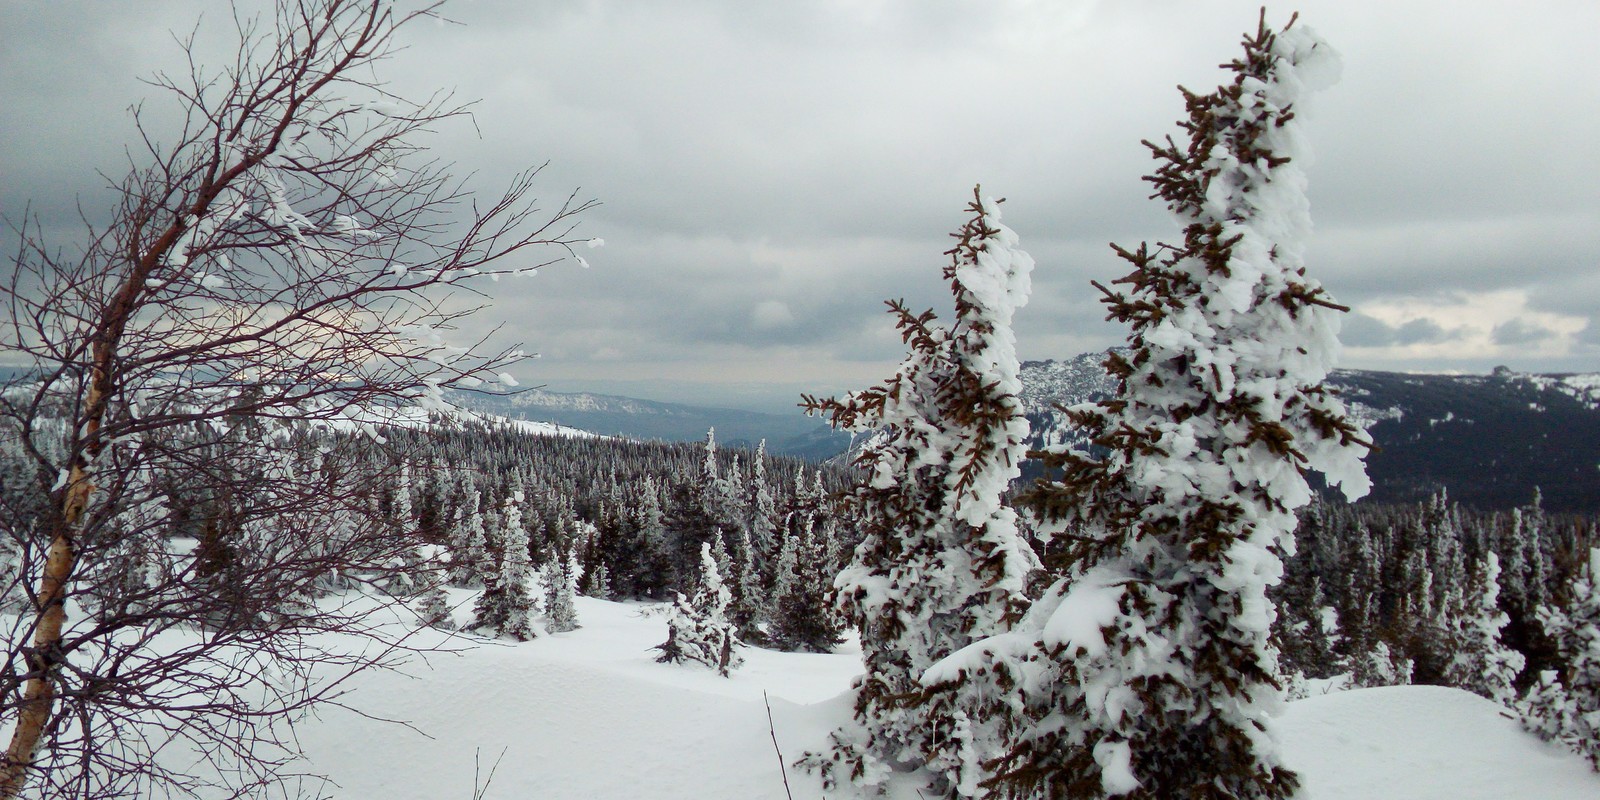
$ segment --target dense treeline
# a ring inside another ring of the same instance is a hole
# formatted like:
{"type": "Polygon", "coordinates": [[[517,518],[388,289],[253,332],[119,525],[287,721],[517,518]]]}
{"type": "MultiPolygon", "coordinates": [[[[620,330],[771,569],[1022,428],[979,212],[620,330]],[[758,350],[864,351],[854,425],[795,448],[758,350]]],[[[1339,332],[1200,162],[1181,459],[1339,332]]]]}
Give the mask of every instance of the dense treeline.
{"type": "Polygon", "coordinates": [[[1506,703],[1537,680],[1541,672],[1565,668],[1554,642],[1536,621],[1539,607],[1564,607],[1571,601],[1570,588],[1586,567],[1589,549],[1600,544],[1595,520],[1584,516],[1546,514],[1537,495],[1524,507],[1505,512],[1479,512],[1456,504],[1444,493],[1420,504],[1386,505],[1319,502],[1301,513],[1297,555],[1286,560],[1284,581],[1273,592],[1279,608],[1276,634],[1285,673],[1308,678],[1330,678],[1348,672],[1358,686],[1409,683],[1456,685],[1506,703]],[[1490,691],[1483,683],[1484,665],[1471,640],[1473,625],[1493,625],[1500,646],[1522,660],[1511,684],[1490,691]]]}
{"type": "Polygon", "coordinates": [[[611,598],[671,599],[674,592],[692,593],[701,573],[700,550],[708,544],[734,597],[729,612],[746,640],[769,642],[785,649],[825,649],[837,642],[838,628],[831,610],[831,578],[854,539],[851,527],[839,517],[833,498],[845,483],[842,471],[755,451],[718,449],[713,437],[703,444],[644,442],[604,438],[531,435],[512,426],[470,424],[443,429],[389,431],[388,435],[398,450],[412,454],[411,479],[388,490],[383,511],[388,514],[408,507],[421,539],[444,549],[453,584],[481,586],[485,565],[502,557],[503,542],[524,543],[534,564],[560,564],[579,592],[611,598]],[[516,515],[515,531],[501,532],[511,514],[516,515]]]}
{"type": "MultiPolygon", "coordinates": [[[[363,512],[347,513],[346,527],[383,526],[406,547],[360,563],[383,576],[332,576],[322,582],[329,590],[369,583],[398,594],[416,593],[426,616],[443,624],[440,591],[445,586],[482,589],[472,625],[489,633],[525,640],[536,635],[527,618],[542,605],[546,629],[571,629],[570,595],[560,588],[613,599],[671,600],[675,592],[692,594],[701,574],[700,549],[709,546],[734,597],[729,612],[743,639],[787,649],[826,650],[838,642],[840,625],[832,609],[832,577],[857,537],[833,500],[845,483],[844,471],[756,451],[718,449],[713,438],[702,444],[631,441],[598,437],[537,435],[514,426],[472,421],[460,424],[383,428],[379,436],[326,429],[298,431],[303,471],[325,470],[363,512]],[[344,453],[337,469],[321,454],[344,453]],[[532,600],[542,588],[544,603],[532,600]]],[[[227,497],[188,493],[181,473],[154,476],[153,501],[175,510],[162,535],[193,554],[202,575],[221,574],[226,566],[256,557],[247,551],[270,539],[271,516],[252,511],[272,481],[250,481],[227,497]]],[[[221,469],[255,460],[249,436],[215,436],[200,428],[179,435],[185,439],[211,438],[193,459],[221,469]]],[[[0,484],[13,520],[29,517],[25,505],[36,497],[22,452],[6,446],[0,484]]],[[[20,531],[8,543],[13,560],[34,549],[20,531]]]]}
{"type": "MultiPolygon", "coordinates": [[[[572,595],[666,601],[727,595],[720,608],[739,643],[824,652],[839,643],[844,622],[835,606],[834,580],[862,537],[845,508],[854,474],[842,468],[714,445],[545,435],[511,424],[470,422],[349,432],[308,427],[274,433],[198,426],[175,436],[193,468],[238,475],[226,496],[176,470],[148,475],[143,502],[111,524],[120,553],[86,581],[77,602],[90,613],[121,613],[162,602],[154,572],[186,569],[185,592],[211,598],[195,626],[274,626],[329,593],[365,588],[406,599],[424,621],[444,627],[460,619],[481,633],[522,640],[579,626],[572,595]],[[237,595],[238,575],[283,553],[286,539],[307,559],[332,547],[368,548],[371,553],[343,558],[344,572],[318,575],[310,566],[276,598],[237,595]],[[322,544],[305,542],[306,525],[276,513],[273,487],[314,486],[339,499],[320,520],[322,544]],[[472,589],[476,606],[451,613],[445,588],[472,589]],[[157,531],[145,530],[139,506],[167,507],[157,531]]],[[[1440,495],[1420,504],[1384,505],[1322,499],[1301,511],[1296,553],[1285,559],[1283,580],[1270,591],[1278,611],[1272,634],[1286,688],[1301,695],[1327,685],[1372,686],[1417,683],[1457,686],[1535,715],[1551,690],[1581,678],[1583,650],[1562,646],[1585,595],[1589,549],[1600,544],[1600,525],[1588,516],[1546,513],[1536,495],[1526,506],[1505,512],[1477,512],[1440,495]]],[[[3,555],[13,562],[39,558],[29,524],[37,479],[14,440],[0,444],[0,495],[10,520],[3,555]]],[[[1024,516],[1020,530],[1042,561],[1053,558],[1024,516]]],[[[25,607],[25,584],[7,586],[7,608],[25,607]]],[[[1042,586],[1034,575],[1027,594],[1036,601],[1042,586]]]]}

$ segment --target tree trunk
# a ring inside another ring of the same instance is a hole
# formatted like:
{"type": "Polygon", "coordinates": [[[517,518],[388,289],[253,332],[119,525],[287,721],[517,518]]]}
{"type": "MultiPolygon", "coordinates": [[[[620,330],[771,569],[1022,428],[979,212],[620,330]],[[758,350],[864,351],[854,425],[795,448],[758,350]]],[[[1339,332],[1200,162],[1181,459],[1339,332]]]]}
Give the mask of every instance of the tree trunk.
{"type": "Polygon", "coordinates": [[[67,589],[77,558],[74,535],[81,521],[92,487],[82,467],[75,465],[71,473],[64,503],[65,518],[49,548],[36,601],[37,617],[32,650],[26,655],[30,676],[26,682],[12,738],[0,766],[0,799],[9,800],[18,797],[27,780],[27,773],[37,752],[53,710],[55,697],[54,675],[60,662],[60,645],[66,620],[65,603],[67,589]]]}
{"type": "MultiPolygon", "coordinates": [[[[85,393],[81,445],[71,467],[62,500],[60,520],[46,557],[36,600],[36,623],[31,651],[27,652],[28,673],[10,744],[0,762],[0,800],[14,800],[26,785],[30,768],[42,742],[55,702],[55,676],[64,656],[60,647],[66,622],[65,601],[78,556],[76,544],[94,486],[88,469],[102,449],[98,434],[104,422],[112,387],[111,372],[116,345],[133,309],[136,283],[125,282],[105,315],[104,336],[92,347],[91,379],[85,393]]],[[[140,281],[148,271],[153,259],[135,274],[140,281]]]]}

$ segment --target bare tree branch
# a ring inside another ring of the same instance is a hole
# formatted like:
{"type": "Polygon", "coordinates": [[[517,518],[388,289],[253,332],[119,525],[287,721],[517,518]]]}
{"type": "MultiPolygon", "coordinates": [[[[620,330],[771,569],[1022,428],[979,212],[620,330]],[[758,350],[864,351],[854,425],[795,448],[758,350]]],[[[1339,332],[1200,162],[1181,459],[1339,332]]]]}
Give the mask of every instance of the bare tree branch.
{"type": "Polygon", "coordinates": [[[337,700],[347,678],[415,645],[373,619],[372,610],[399,602],[381,590],[396,570],[421,570],[414,535],[377,516],[374,496],[405,457],[345,431],[372,430],[407,404],[438,408],[443,388],[475,384],[522,360],[521,351],[450,342],[455,326],[478,309],[460,303],[484,277],[535,270],[572,254],[578,216],[594,204],[571,194],[544,208],[533,195],[538,166],[514,176],[502,193],[484,204],[419,142],[423,135],[470,112],[447,93],[409,102],[374,78],[377,65],[397,51],[396,31],[439,7],[403,12],[384,0],[279,0],[269,21],[233,10],[237,56],[221,71],[207,71],[196,57],[198,28],[175,40],[188,57],[188,73],[150,78],[183,112],[168,145],[135,109],[140,141],[108,225],[88,230],[82,253],[69,257],[50,249],[37,222],[21,219],[13,274],[0,288],[0,348],[26,358],[34,371],[0,390],[0,440],[11,442],[0,478],[0,557],[4,564],[5,669],[0,674],[0,721],[13,737],[0,762],[0,798],[16,797],[31,782],[63,796],[142,794],[153,783],[192,793],[212,779],[241,796],[287,777],[294,759],[292,721],[316,704],[337,700]],[[208,770],[171,767],[188,752],[203,754],[208,770]],[[352,637],[368,645],[340,649],[352,637]]]}

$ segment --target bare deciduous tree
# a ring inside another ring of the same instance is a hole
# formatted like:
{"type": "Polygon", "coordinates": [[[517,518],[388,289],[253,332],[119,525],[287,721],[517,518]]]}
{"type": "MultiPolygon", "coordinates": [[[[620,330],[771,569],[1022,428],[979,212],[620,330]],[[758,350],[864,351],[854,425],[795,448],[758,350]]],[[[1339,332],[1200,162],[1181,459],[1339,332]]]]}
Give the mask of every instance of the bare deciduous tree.
{"type": "Polygon", "coordinates": [[[182,121],[168,141],[136,112],[141,142],[111,219],[69,257],[43,242],[39,224],[22,219],[14,273],[1,288],[0,349],[25,356],[36,368],[0,394],[0,438],[15,442],[28,468],[0,476],[8,594],[5,670],[0,671],[0,732],[11,737],[0,763],[0,798],[16,797],[30,782],[46,793],[96,797],[147,792],[152,782],[189,792],[208,782],[204,772],[180,766],[188,749],[204,754],[221,784],[239,794],[277,779],[294,756],[282,727],[310,705],[337,697],[342,679],[407,645],[364,621],[378,600],[314,601],[338,582],[372,580],[412,543],[370,519],[371,489],[385,477],[356,471],[376,461],[363,441],[333,430],[369,427],[390,408],[439,402],[442,388],[474,385],[521,359],[520,351],[485,351],[482,339],[455,346],[446,339],[479,304],[460,301],[483,276],[530,271],[570,254],[576,215],[591,205],[571,195],[545,209],[531,195],[537,168],[513,177],[505,192],[483,206],[420,143],[433,128],[468,112],[447,94],[413,102],[389,92],[373,69],[396,49],[396,30],[437,10],[402,12],[382,0],[280,0],[267,18],[234,11],[238,56],[220,72],[200,66],[194,35],[180,43],[190,57],[187,75],[158,75],[151,83],[178,102],[182,121]],[[358,633],[369,646],[342,652],[322,631],[358,633]]]}

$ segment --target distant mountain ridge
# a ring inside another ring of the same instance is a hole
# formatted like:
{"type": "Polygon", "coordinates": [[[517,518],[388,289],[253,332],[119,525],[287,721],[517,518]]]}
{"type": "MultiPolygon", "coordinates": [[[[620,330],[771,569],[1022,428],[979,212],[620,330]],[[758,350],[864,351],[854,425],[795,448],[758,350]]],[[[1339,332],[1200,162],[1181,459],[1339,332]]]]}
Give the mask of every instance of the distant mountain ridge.
{"type": "MultiPolygon", "coordinates": [[[[1341,392],[1353,416],[1366,423],[1380,449],[1367,458],[1375,502],[1414,502],[1446,488],[1453,500],[1482,509],[1508,509],[1529,503],[1538,489],[1548,511],[1600,511],[1600,373],[1530,374],[1499,368],[1487,375],[1416,374],[1360,370],[1335,370],[1328,383],[1341,392]]],[[[719,443],[728,447],[752,447],[765,438],[769,453],[824,460],[844,453],[852,439],[815,418],[652,401],[611,395],[554,392],[536,389],[504,397],[457,391],[449,399],[462,406],[512,419],[546,422],[600,434],[672,441],[697,441],[715,426],[719,443]]],[[[1105,398],[1115,386],[1102,367],[1104,351],[1064,359],[1023,362],[1021,398],[1032,428],[1031,448],[1078,441],[1079,435],[1054,407],[1105,398]]],[[[0,378],[14,377],[26,370],[0,367],[0,378]]]]}
{"type": "Polygon", "coordinates": [[[631,438],[688,441],[704,439],[709,429],[715,428],[719,445],[752,448],[766,439],[768,453],[816,459],[826,459],[844,450],[851,437],[831,430],[822,420],[806,417],[797,410],[792,416],[736,409],[705,407],[601,394],[554,392],[541,389],[530,389],[516,394],[499,396],[455,391],[450,400],[467,407],[511,418],[536,420],[594,432],[631,438]]]}
{"type": "MultiPolygon", "coordinates": [[[[769,453],[822,461],[843,452],[851,440],[850,434],[833,431],[823,420],[804,416],[797,408],[793,414],[777,414],[737,409],[706,407],[601,394],[555,392],[536,388],[503,395],[461,390],[447,390],[447,401],[464,408],[517,422],[547,424],[577,431],[541,430],[562,436],[583,432],[645,440],[684,441],[704,440],[708,430],[715,427],[719,444],[733,448],[754,448],[764,439],[769,453]]],[[[0,384],[26,377],[32,370],[24,367],[0,365],[0,384]]]]}
{"type": "MultiPolygon", "coordinates": [[[[1553,511],[1594,511],[1600,508],[1600,374],[1522,374],[1502,367],[1487,375],[1414,374],[1361,370],[1335,370],[1327,384],[1341,392],[1353,416],[1366,423],[1380,450],[1367,458],[1375,502],[1412,502],[1446,488],[1453,500],[1482,509],[1505,509],[1527,504],[1539,490],[1546,508],[1553,511]]],[[[1110,395],[1115,385],[1101,365],[1105,352],[1082,354],[1069,359],[1024,362],[1021,372],[1023,404],[1033,429],[1033,447],[1075,442],[1078,435],[1054,406],[1091,401],[1110,395]]]]}

